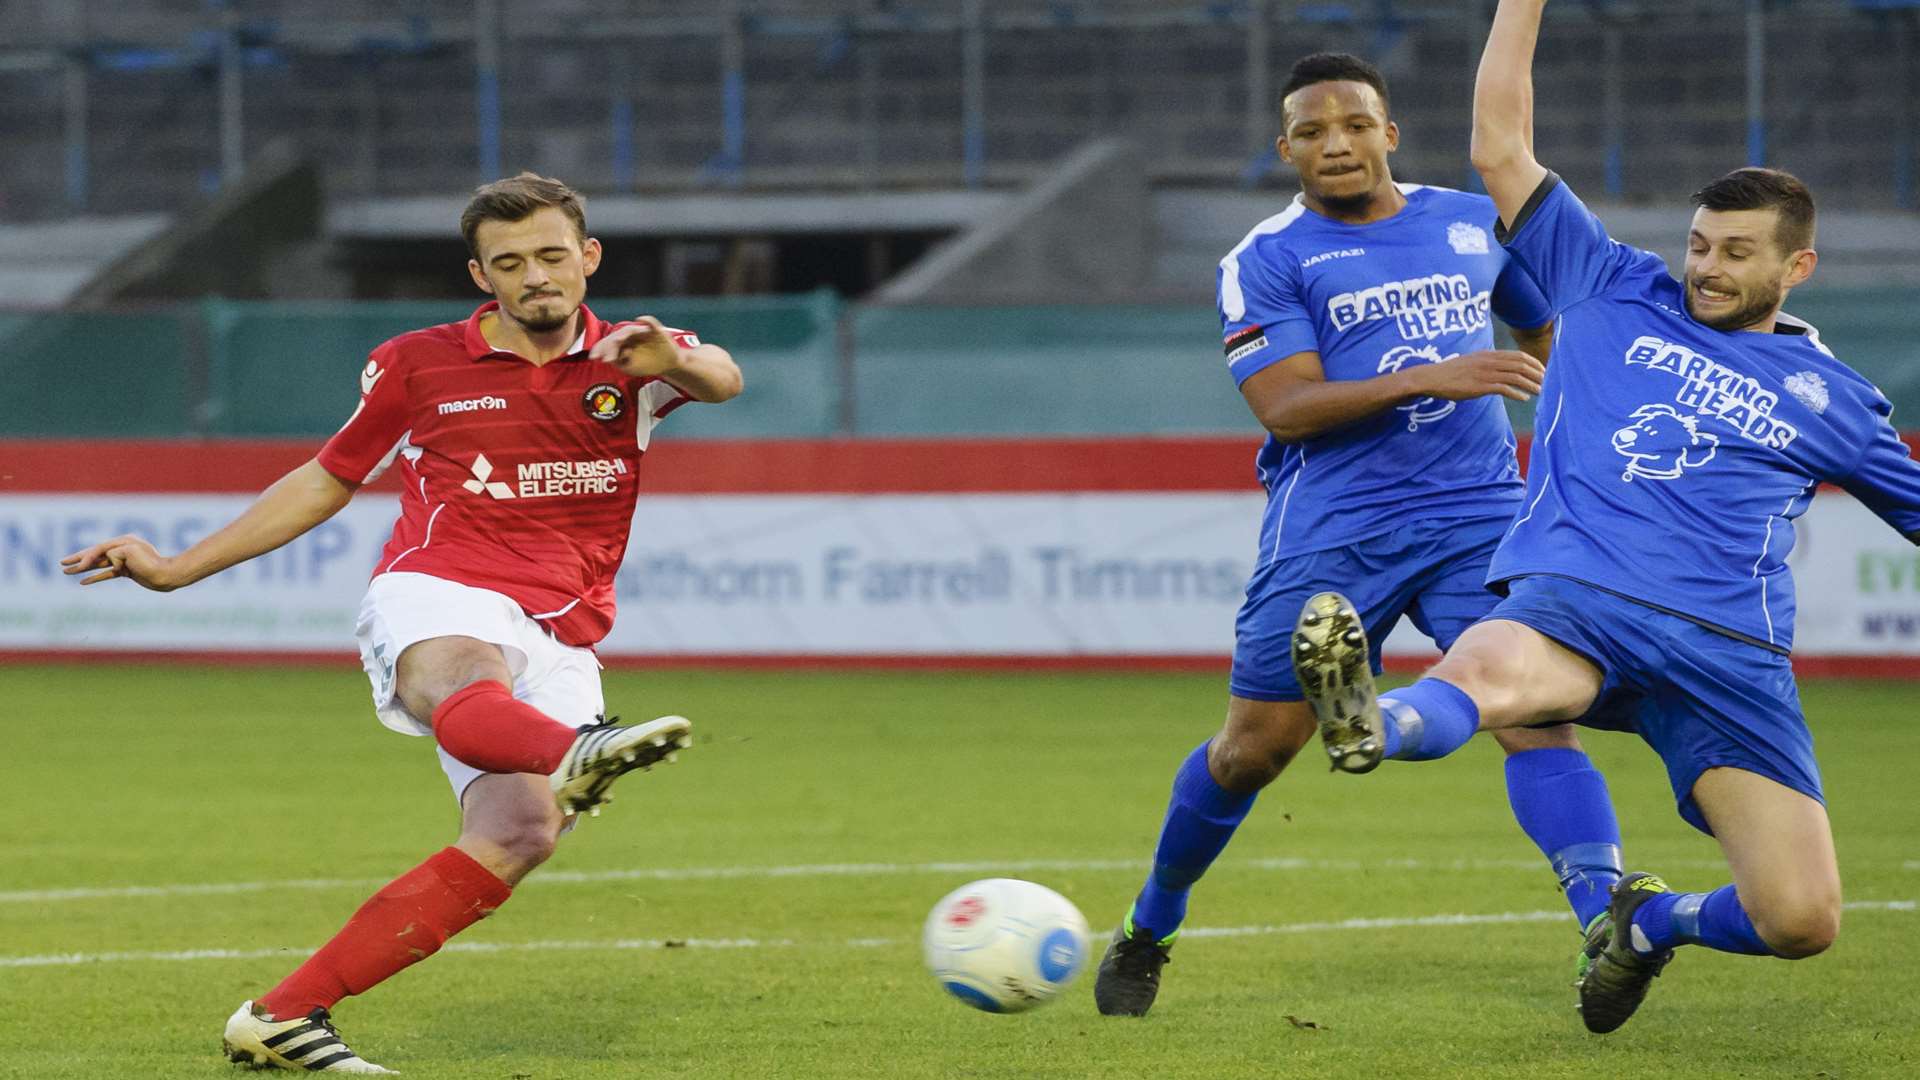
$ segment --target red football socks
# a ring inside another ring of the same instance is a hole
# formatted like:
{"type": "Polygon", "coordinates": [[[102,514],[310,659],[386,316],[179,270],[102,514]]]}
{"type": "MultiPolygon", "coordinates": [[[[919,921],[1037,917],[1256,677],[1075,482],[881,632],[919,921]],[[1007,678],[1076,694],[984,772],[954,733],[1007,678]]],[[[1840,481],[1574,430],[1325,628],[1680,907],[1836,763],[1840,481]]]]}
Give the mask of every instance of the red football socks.
{"type": "Polygon", "coordinates": [[[307,961],[256,1002],[262,1011],[282,1020],[305,1016],[318,1007],[331,1008],[342,998],[365,991],[439,949],[446,940],[492,912],[510,897],[512,888],[460,849],[447,847],[381,889],[363,904],[345,926],[307,961]]]}
{"type": "Polygon", "coordinates": [[[454,758],[474,768],[493,773],[553,773],[579,733],[524,702],[517,701],[503,683],[489,680],[476,682],[447,697],[434,712],[431,721],[436,741],[454,758]]]}

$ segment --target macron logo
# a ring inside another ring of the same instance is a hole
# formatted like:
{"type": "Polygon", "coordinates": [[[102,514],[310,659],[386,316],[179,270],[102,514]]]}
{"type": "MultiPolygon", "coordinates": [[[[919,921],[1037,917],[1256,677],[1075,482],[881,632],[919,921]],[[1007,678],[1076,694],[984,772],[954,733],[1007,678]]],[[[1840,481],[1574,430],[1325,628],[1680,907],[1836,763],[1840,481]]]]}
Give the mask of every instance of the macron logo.
{"type": "Polygon", "coordinates": [[[503,398],[489,395],[484,397],[440,403],[437,409],[439,415],[445,415],[484,410],[503,410],[507,408],[507,401],[503,398]]]}

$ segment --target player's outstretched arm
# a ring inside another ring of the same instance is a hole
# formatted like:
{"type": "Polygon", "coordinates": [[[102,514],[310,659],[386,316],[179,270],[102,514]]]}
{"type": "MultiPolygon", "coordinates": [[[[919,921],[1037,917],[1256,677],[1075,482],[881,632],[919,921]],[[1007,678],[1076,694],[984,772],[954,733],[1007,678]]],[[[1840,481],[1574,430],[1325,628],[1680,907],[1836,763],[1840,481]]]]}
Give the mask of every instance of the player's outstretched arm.
{"type": "Polygon", "coordinates": [[[1544,374],[1542,363],[1526,353],[1507,350],[1488,350],[1460,355],[1438,364],[1421,364],[1362,380],[1326,380],[1318,352],[1299,352],[1252,375],[1241,384],[1242,393],[1255,415],[1274,437],[1283,442],[1299,442],[1424,396],[1458,401],[1495,394],[1524,402],[1539,392],[1544,374]]]}
{"type": "Polygon", "coordinates": [[[333,475],[313,459],[277,480],[240,516],[176,556],[163,556],[141,537],[125,535],[104,541],[60,560],[67,575],[89,574],[80,583],[87,585],[123,576],[150,590],[165,592],[184,587],[238,563],[276,549],[330,518],[348,503],[357,488],[333,475]]]}
{"type": "Polygon", "coordinates": [[[590,359],[606,362],[630,377],[656,377],[666,380],[695,400],[707,403],[723,402],[739,394],[743,385],[742,374],[726,349],[704,343],[688,348],[675,341],[672,333],[653,316],[642,316],[631,324],[620,327],[601,339],[589,352],[590,359]]]}
{"type": "Polygon", "coordinates": [[[1533,92],[1531,70],[1545,0],[1500,0],[1477,74],[1474,97],[1471,160],[1497,207],[1502,221],[1510,227],[1548,173],[1533,156],[1533,92]]]}

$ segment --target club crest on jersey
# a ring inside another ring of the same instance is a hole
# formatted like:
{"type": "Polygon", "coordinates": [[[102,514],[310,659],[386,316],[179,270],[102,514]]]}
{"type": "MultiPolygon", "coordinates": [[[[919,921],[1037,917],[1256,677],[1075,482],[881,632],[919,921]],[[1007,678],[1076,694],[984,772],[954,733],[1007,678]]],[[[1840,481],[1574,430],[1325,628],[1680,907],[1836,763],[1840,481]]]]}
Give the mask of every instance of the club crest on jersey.
{"type": "Polygon", "coordinates": [[[1809,371],[1803,371],[1790,376],[1783,380],[1783,386],[1790,395],[1817,414],[1824,414],[1830,402],[1830,396],[1824,379],[1816,373],[1809,371]]]}
{"type": "Polygon", "coordinates": [[[588,416],[600,421],[611,421],[621,416],[626,411],[625,393],[613,383],[599,383],[588,389],[583,396],[583,406],[588,416]]]}
{"type": "MultiPolygon", "coordinates": [[[[1454,355],[1442,356],[1436,346],[1429,345],[1421,347],[1396,346],[1383,355],[1376,370],[1381,374],[1395,372],[1413,363],[1441,363],[1451,359],[1454,355]]],[[[1457,405],[1454,401],[1429,397],[1423,397],[1396,407],[1407,420],[1407,431],[1417,431],[1422,424],[1435,422],[1451,414],[1457,405]]]]}
{"type": "Polygon", "coordinates": [[[1458,255],[1484,255],[1489,253],[1489,244],[1487,232],[1484,228],[1467,222],[1454,222],[1448,226],[1447,238],[1450,245],[1458,255]]]}
{"type": "Polygon", "coordinates": [[[1614,449],[1628,459],[1621,480],[1631,483],[1635,478],[1671,480],[1680,477],[1686,470],[1704,465],[1715,456],[1719,440],[1714,434],[1699,431],[1699,421],[1695,416],[1683,415],[1670,405],[1655,403],[1641,406],[1631,414],[1633,424],[1616,430],[1611,438],[1614,449]]]}

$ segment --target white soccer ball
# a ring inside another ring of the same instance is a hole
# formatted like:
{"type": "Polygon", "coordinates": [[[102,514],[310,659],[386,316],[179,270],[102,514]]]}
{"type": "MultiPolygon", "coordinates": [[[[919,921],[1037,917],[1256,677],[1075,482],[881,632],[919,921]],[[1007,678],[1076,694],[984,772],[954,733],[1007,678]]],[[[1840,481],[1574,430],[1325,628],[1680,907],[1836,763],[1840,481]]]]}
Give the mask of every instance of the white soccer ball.
{"type": "Polygon", "coordinates": [[[1084,970],[1089,953],[1089,926],[1080,911],[1061,894],[1032,882],[1005,877],[972,882],[949,893],[934,906],[924,926],[923,941],[926,965],[945,990],[969,1006],[988,1012],[1021,1012],[1053,999],[1084,970]]]}

